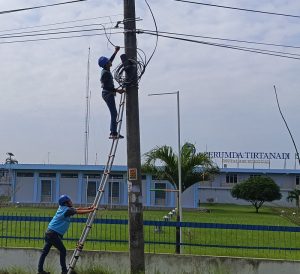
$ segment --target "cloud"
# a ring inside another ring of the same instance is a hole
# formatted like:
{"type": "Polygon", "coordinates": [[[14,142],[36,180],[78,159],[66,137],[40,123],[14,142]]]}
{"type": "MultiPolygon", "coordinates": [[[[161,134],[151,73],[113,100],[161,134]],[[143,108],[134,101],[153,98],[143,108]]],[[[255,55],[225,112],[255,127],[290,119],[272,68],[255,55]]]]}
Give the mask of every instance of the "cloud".
{"type": "MultiPolygon", "coordinates": [[[[146,71],[140,84],[139,99],[141,138],[141,153],[145,152],[156,146],[165,144],[177,147],[176,97],[149,97],[147,93],[180,91],[181,140],[196,143],[198,150],[204,150],[206,146],[219,151],[233,149],[245,151],[270,150],[293,152],[294,150],[277,110],[273,89],[276,83],[283,110],[297,141],[299,134],[298,90],[299,84],[298,61],[167,39],[159,38],[158,48],[146,71]]],[[[97,59],[102,55],[110,56],[114,48],[103,35],[92,37],[12,44],[0,44],[1,65],[0,69],[1,81],[0,121],[2,126],[0,138],[0,158],[4,160],[6,151],[12,151],[21,163],[44,162],[49,151],[51,163],[83,163],[85,103],[88,47],[91,46],[90,86],[92,93],[90,135],[90,162],[95,163],[97,153],[98,163],[104,164],[109,148],[109,113],[101,97],[97,59]]],[[[150,4],[161,31],[166,31],[253,41],[300,45],[298,19],[234,11],[181,3],[170,0],[161,1],[151,0],[150,4]]],[[[118,14],[123,14],[123,0],[113,1],[91,1],[0,16],[1,29],[9,29],[118,14]]],[[[245,1],[227,0],[222,5],[234,6],[285,13],[300,14],[300,4],[295,1],[245,1]]],[[[144,1],[136,1],[136,14],[143,20],[136,23],[138,28],[155,30],[151,15],[144,1]]],[[[138,45],[149,57],[155,45],[155,37],[144,34],[137,34],[138,45]]],[[[121,143],[116,159],[117,164],[126,164],[126,140],[121,143]]],[[[122,19],[120,15],[95,20],[75,22],[71,25],[116,21],[122,19]]],[[[0,2],[0,10],[24,7],[24,1],[0,2]]],[[[114,44],[123,45],[123,34],[110,36],[114,44]]],[[[40,1],[26,1],[26,6],[39,5],[40,1]]],[[[278,47],[278,51],[288,50],[296,53],[300,51],[278,47]]],[[[126,118],[121,132],[126,133],[126,118]]],[[[242,45],[263,48],[258,45],[242,45]]],[[[117,56],[114,66],[120,62],[117,56]]]]}

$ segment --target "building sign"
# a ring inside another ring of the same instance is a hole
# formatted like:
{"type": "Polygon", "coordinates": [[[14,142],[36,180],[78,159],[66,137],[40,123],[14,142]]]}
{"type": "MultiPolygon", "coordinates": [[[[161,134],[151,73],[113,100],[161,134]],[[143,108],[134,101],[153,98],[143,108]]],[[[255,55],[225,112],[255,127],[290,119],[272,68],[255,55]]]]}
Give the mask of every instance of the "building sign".
{"type": "Polygon", "coordinates": [[[237,159],[241,160],[245,159],[246,160],[250,159],[255,160],[289,160],[290,158],[290,153],[281,152],[283,153],[275,152],[207,152],[207,155],[211,158],[232,159],[237,159]]]}

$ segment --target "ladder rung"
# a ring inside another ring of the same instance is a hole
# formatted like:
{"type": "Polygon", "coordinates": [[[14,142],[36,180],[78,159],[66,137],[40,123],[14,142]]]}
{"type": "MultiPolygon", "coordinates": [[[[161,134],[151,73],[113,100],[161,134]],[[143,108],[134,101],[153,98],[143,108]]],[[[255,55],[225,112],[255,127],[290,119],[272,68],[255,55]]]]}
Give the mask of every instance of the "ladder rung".
{"type": "Polygon", "coordinates": [[[120,105],[120,106],[125,104],[125,102],[121,102],[120,105]]]}
{"type": "Polygon", "coordinates": [[[110,174],[110,171],[106,171],[105,170],[104,175],[110,174]]]}
{"type": "Polygon", "coordinates": [[[104,189],[100,189],[100,190],[97,191],[99,192],[104,192],[104,189]]]}
{"type": "Polygon", "coordinates": [[[115,154],[112,154],[108,156],[109,158],[114,157],[115,157],[115,154]]]}
{"type": "Polygon", "coordinates": [[[121,119],[117,121],[117,123],[122,122],[122,119],[121,119]]]}

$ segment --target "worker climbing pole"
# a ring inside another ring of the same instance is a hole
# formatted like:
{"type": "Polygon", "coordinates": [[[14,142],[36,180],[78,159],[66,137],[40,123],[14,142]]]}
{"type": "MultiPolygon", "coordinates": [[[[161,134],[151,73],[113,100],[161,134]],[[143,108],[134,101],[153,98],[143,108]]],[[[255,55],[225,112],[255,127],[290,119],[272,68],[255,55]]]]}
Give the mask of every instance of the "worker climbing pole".
{"type": "MultiPolygon", "coordinates": [[[[156,50],[158,38],[153,52],[149,60],[141,60],[140,55],[137,51],[136,30],[135,0],[124,0],[124,20],[116,25],[117,29],[120,23],[124,25],[125,54],[121,55],[121,64],[114,70],[114,79],[120,84],[120,89],[114,89],[112,76],[109,70],[111,64],[120,48],[114,45],[107,36],[108,41],[115,47],[115,51],[111,58],[101,57],[98,62],[101,67],[109,72],[103,71],[101,78],[103,90],[108,89],[121,94],[119,109],[116,113],[113,106],[116,103],[108,102],[105,93],[103,98],[107,104],[111,114],[111,128],[110,138],[112,142],[107,162],[93,205],[98,208],[107,182],[109,177],[116,153],[118,141],[124,137],[120,133],[125,103],[126,102],[127,155],[128,177],[128,211],[129,219],[128,223],[129,227],[129,245],[130,273],[145,273],[144,243],[143,220],[142,188],[141,171],[141,164],[140,141],[139,118],[138,89],[138,83],[145,71],[156,50]]],[[[89,214],[86,224],[69,264],[68,274],[71,274],[75,266],[96,216],[96,211],[89,214]]],[[[154,20],[156,29],[157,29],[155,19],[147,0],[145,0],[154,20]]]]}
{"type": "MultiPolygon", "coordinates": [[[[124,138],[120,133],[123,117],[125,102],[125,83],[121,83],[121,88],[115,88],[114,86],[112,73],[110,72],[110,68],[114,59],[116,55],[121,48],[116,45],[114,54],[109,58],[101,56],[98,61],[98,65],[102,68],[101,77],[102,92],[102,96],[108,107],[111,115],[110,132],[109,138],[112,139],[112,142],[107,161],[96,195],[93,205],[94,207],[98,208],[107,182],[109,178],[111,170],[115,157],[119,140],[124,138]],[[115,103],[115,93],[117,92],[121,94],[119,106],[118,112],[115,103]]],[[[89,215],[85,226],[69,264],[68,274],[71,274],[74,269],[81,252],[83,249],[86,240],[93,223],[96,216],[96,211],[92,211],[89,215]]]]}
{"type": "MultiPolygon", "coordinates": [[[[120,48],[121,47],[115,47],[115,51],[109,59],[103,56],[99,58],[98,63],[101,68],[103,68],[101,75],[101,81],[103,90],[102,92],[102,96],[110,111],[111,115],[111,123],[110,128],[111,132],[109,138],[112,139],[112,142],[107,161],[93,204],[97,209],[100,204],[107,181],[108,181],[115,157],[119,140],[124,138],[120,133],[122,125],[126,97],[125,89],[128,90],[137,86],[138,79],[137,74],[137,68],[139,67],[134,59],[129,59],[126,54],[121,55],[122,62],[115,71],[114,77],[120,85],[120,88],[114,89],[113,79],[110,68],[115,57],[120,48]],[[121,94],[119,106],[118,110],[116,109],[114,95],[117,92],[121,94]]],[[[71,274],[75,267],[81,253],[84,247],[85,242],[92,227],[96,215],[96,211],[94,211],[89,214],[86,224],[69,263],[68,274],[71,274]]],[[[142,73],[142,69],[140,69],[140,77],[142,73]]]]}

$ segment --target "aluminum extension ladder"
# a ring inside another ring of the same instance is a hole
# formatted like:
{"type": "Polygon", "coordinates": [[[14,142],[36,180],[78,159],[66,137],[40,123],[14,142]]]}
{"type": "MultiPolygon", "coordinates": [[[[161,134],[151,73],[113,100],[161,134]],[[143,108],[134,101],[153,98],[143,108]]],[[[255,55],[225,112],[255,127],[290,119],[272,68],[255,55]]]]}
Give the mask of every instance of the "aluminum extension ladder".
{"type": "MultiPolygon", "coordinates": [[[[111,170],[115,158],[115,154],[117,149],[119,138],[114,138],[116,139],[112,139],[112,142],[105,169],[104,170],[97,192],[93,205],[94,205],[97,209],[99,205],[104,192],[105,186],[108,180],[111,170]]],[[[75,250],[69,263],[68,274],[71,274],[74,269],[84,245],[87,238],[88,234],[92,227],[96,214],[96,210],[89,214],[87,221],[77,245],[75,250]]],[[[120,134],[125,103],[125,97],[126,99],[125,92],[121,94],[117,118],[118,125],[117,130],[118,134],[120,134]]]]}

